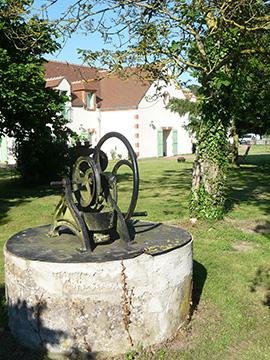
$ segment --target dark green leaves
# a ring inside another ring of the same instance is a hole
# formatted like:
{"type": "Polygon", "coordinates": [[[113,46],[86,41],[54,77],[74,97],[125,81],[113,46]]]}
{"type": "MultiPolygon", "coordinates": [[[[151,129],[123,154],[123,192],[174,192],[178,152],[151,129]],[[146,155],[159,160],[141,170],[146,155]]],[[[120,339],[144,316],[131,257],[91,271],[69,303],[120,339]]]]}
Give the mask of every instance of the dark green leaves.
{"type": "Polygon", "coordinates": [[[63,170],[65,163],[61,157],[69,134],[65,126],[66,120],[62,117],[61,112],[65,98],[52,89],[45,87],[43,61],[43,55],[58,48],[58,44],[52,39],[56,32],[50,28],[47,23],[35,17],[31,17],[29,12],[31,1],[12,0],[1,2],[0,7],[0,110],[1,117],[0,126],[0,133],[14,137],[16,141],[19,170],[25,178],[34,173],[33,179],[47,181],[51,162],[58,163],[58,169],[55,175],[63,170]],[[52,155],[52,149],[59,151],[52,155]],[[46,167],[43,166],[44,162],[46,158],[46,167]],[[39,175],[42,168],[42,176],[39,175]]]}

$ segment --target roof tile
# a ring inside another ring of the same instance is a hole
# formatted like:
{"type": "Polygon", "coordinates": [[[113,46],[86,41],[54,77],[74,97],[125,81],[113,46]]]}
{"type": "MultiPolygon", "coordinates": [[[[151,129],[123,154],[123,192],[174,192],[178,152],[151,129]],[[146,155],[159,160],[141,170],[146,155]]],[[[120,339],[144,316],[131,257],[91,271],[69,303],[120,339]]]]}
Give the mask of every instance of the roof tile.
{"type": "MultiPolygon", "coordinates": [[[[72,91],[80,90],[97,92],[97,99],[101,110],[105,111],[112,110],[134,109],[138,107],[139,103],[152,83],[145,80],[144,81],[131,76],[123,79],[116,75],[107,76],[108,72],[91,67],[53,61],[50,61],[45,64],[46,78],[59,77],[65,77],[72,85],[72,91]]],[[[73,106],[84,106],[74,93],[72,102],[73,106]]]]}

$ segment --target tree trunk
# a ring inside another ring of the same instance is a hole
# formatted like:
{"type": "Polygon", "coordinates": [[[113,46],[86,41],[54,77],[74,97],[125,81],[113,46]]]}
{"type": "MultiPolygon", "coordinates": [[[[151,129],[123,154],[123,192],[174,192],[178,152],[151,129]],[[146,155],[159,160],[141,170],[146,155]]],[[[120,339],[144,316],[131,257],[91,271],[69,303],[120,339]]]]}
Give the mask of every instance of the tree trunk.
{"type": "Polygon", "coordinates": [[[237,166],[239,165],[239,137],[236,131],[236,128],[234,118],[232,121],[231,131],[231,135],[233,139],[233,142],[231,146],[231,161],[232,165],[237,166]]]}
{"type": "Polygon", "coordinates": [[[191,199],[190,206],[191,217],[195,218],[214,219],[218,219],[222,218],[224,214],[226,187],[227,154],[228,148],[227,132],[221,123],[211,124],[209,121],[200,132],[196,155],[196,159],[194,163],[192,183],[191,199]]]}
{"type": "Polygon", "coordinates": [[[248,154],[250,150],[251,146],[251,144],[248,144],[244,155],[246,157],[248,154]]]}

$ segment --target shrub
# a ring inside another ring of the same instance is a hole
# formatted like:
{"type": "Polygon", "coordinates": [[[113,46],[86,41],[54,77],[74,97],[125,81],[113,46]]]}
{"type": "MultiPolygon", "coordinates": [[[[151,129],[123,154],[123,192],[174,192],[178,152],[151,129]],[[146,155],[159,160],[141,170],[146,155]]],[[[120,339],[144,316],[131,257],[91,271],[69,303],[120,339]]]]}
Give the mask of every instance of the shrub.
{"type": "Polygon", "coordinates": [[[16,143],[15,149],[17,161],[17,166],[18,170],[21,175],[24,182],[30,184],[44,184],[56,179],[59,179],[67,170],[67,146],[66,142],[50,136],[35,135],[23,140],[17,140],[16,143]]]}

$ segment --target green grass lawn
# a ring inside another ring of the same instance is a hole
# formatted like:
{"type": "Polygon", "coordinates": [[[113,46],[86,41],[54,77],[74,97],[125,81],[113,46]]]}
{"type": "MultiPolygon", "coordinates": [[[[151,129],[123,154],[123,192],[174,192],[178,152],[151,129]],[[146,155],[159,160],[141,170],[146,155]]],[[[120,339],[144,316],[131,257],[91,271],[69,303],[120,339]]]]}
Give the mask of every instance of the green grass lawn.
{"type": "MultiPolygon", "coordinates": [[[[162,345],[161,348],[145,352],[135,349],[134,353],[126,355],[123,359],[208,359],[270,359],[270,146],[253,146],[239,169],[230,169],[228,181],[230,186],[226,218],[221,222],[207,222],[199,221],[192,226],[188,219],[188,201],[191,182],[192,161],[188,160],[184,163],[177,163],[175,159],[153,159],[139,161],[140,173],[140,195],[137,207],[138,211],[147,210],[149,219],[179,225],[189,230],[194,236],[194,289],[191,321],[176,336],[172,341],[162,345]]],[[[39,188],[31,189],[21,186],[14,171],[0,169],[0,242],[2,246],[11,235],[25,228],[50,223],[52,214],[59,197],[49,188],[39,188]]],[[[42,356],[22,348],[14,341],[6,328],[7,324],[4,296],[4,279],[3,256],[0,256],[0,359],[46,359],[42,356]]],[[[131,187],[127,184],[123,184],[122,189],[124,193],[131,187]]],[[[244,147],[239,151],[244,152],[244,147]]]]}

